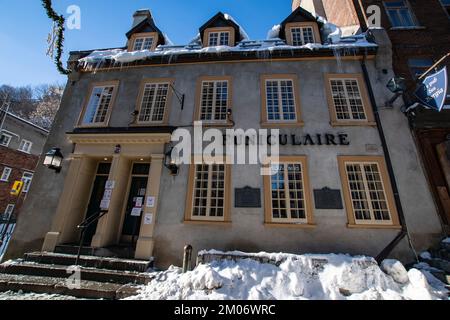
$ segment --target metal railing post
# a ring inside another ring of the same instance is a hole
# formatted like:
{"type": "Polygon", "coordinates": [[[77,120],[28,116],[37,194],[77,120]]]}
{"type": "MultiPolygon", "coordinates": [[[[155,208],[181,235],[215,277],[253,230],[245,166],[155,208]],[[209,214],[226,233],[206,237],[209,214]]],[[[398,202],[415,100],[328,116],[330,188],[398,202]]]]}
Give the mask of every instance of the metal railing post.
{"type": "Polygon", "coordinates": [[[190,245],[186,245],[184,248],[183,267],[183,273],[185,273],[192,270],[191,262],[192,258],[192,253],[193,247],[190,245]]]}

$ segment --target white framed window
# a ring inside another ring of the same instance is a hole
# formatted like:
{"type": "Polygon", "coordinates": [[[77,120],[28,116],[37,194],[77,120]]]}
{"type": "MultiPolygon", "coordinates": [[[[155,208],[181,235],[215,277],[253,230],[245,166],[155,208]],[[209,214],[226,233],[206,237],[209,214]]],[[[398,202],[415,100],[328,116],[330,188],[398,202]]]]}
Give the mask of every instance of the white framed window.
{"type": "Polygon", "coordinates": [[[450,18],[450,0],[440,0],[441,3],[443,7],[449,18],[450,18]]]}
{"type": "Polygon", "coordinates": [[[271,122],[281,121],[285,122],[296,121],[297,117],[296,104],[294,90],[294,81],[291,79],[266,79],[265,82],[267,120],[271,122]]]}
{"type": "Polygon", "coordinates": [[[8,204],[5,210],[3,215],[5,219],[9,219],[9,217],[13,214],[15,206],[14,204],[8,204]]]}
{"type": "Polygon", "coordinates": [[[338,78],[340,79],[331,78],[330,81],[331,89],[331,93],[334,105],[337,120],[348,120],[365,121],[367,120],[367,116],[365,112],[363,99],[360,87],[357,79],[347,78],[338,78]]]}
{"type": "Polygon", "coordinates": [[[2,174],[0,178],[0,181],[4,182],[8,182],[9,180],[9,178],[12,172],[12,169],[8,167],[4,167],[2,174]]]}
{"type": "Polygon", "coordinates": [[[301,46],[310,43],[315,43],[314,31],[313,27],[309,26],[304,26],[306,27],[295,27],[291,28],[292,44],[294,46],[301,46]]]}
{"type": "Polygon", "coordinates": [[[92,92],[87,105],[84,111],[84,114],[82,120],[82,125],[97,124],[104,124],[107,120],[110,109],[112,102],[115,88],[112,84],[107,86],[95,86],[92,90],[92,92]]]}
{"type": "Polygon", "coordinates": [[[230,32],[228,31],[224,31],[220,32],[211,32],[209,33],[208,46],[229,46],[230,40],[230,32]]]}
{"type": "Polygon", "coordinates": [[[24,139],[22,139],[19,146],[18,150],[25,153],[31,153],[31,149],[33,144],[32,142],[24,139]]]}
{"type": "Polygon", "coordinates": [[[142,99],[140,107],[139,118],[139,122],[147,122],[162,123],[165,116],[170,85],[169,83],[147,83],[144,87],[142,95],[142,99]]]}
{"type": "Polygon", "coordinates": [[[209,80],[207,81],[202,81],[201,84],[200,111],[200,120],[205,121],[226,122],[228,109],[230,108],[229,103],[229,80],[209,80]]]}
{"type": "Polygon", "coordinates": [[[27,193],[28,192],[32,181],[33,175],[33,174],[28,172],[24,172],[21,181],[24,183],[22,191],[23,193],[27,193]]]}
{"type": "Polygon", "coordinates": [[[191,220],[198,220],[224,221],[226,213],[226,191],[227,183],[226,164],[198,164],[194,166],[194,178],[192,190],[191,220]]]}
{"type": "Polygon", "coordinates": [[[393,27],[413,27],[417,26],[416,20],[413,14],[408,2],[405,0],[399,0],[395,1],[384,1],[384,5],[386,9],[389,18],[393,27]]]}
{"type": "Polygon", "coordinates": [[[0,145],[3,146],[8,147],[11,141],[12,137],[12,135],[7,134],[3,132],[0,135],[0,145]]]}
{"type": "Polygon", "coordinates": [[[356,224],[392,224],[392,218],[389,207],[384,180],[382,176],[380,166],[378,162],[361,162],[345,161],[345,167],[346,181],[351,203],[349,205],[353,213],[356,224]]]}
{"type": "Polygon", "coordinates": [[[305,164],[300,161],[291,161],[272,165],[271,169],[273,174],[270,178],[270,199],[268,199],[271,209],[271,222],[278,223],[308,223],[307,215],[306,196],[304,172],[305,172],[305,164]]]}
{"type": "Polygon", "coordinates": [[[135,39],[133,47],[133,51],[150,50],[152,49],[154,41],[154,37],[139,37],[135,39]]]}

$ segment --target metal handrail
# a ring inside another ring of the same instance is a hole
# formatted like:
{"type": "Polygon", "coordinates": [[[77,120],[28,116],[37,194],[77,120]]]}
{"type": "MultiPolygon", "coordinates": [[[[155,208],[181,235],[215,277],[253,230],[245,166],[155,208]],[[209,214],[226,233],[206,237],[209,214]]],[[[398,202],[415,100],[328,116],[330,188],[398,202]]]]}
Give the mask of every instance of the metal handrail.
{"type": "Polygon", "coordinates": [[[79,225],[76,227],[81,230],[81,235],[78,250],[77,257],[75,261],[75,265],[79,265],[78,264],[81,254],[81,252],[84,241],[85,233],[87,229],[88,228],[95,222],[99,220],[109,212],[106,210],[101,210],[99,211],[93,215],[92,215],[85,220],[79,225]]]}

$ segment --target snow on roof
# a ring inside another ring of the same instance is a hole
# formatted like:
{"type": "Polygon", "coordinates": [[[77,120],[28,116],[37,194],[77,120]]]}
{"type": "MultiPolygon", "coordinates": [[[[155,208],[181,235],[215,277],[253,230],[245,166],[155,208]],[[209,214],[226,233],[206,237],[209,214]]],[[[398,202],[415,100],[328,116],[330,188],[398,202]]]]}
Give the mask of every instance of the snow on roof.
{"type": "Polygon", "coordinates": [[[229,20],[233,22],[237,25],[239,26],[241,38],[244,40],[248,40],[250,39],[244,28],[230,15],[226,13],[224,15],[225,19],[229,20]]]}
{"type": "Polygon", "coordinates": [[[365,34],[362,34],[340,38],[340,42],[328,44],[307,44],[303,46],[292,46],[288,45],[282,40],[277,38],[265,40],[244,40],[239,43],[235,47],[225,46],[203,47],[194,40],[189,44],[185,46],[163,45],[158,46],[155,51],[146,50],[129,52],[125,49],[98,50],[79,60],[80,65],[85,68],[92,64],[98,64],[104,61],[109,60],[118,63],[127,63],[146,59],[154,57],[178,55],[188,54],[215,53],[219,54],[223,52],[245,52],[266,51],[304,49],[312,50],[327,49],[335,50],[342,49],[353,49],[373,47],[377,47],[377,45],[367,40],[365,34]]]}

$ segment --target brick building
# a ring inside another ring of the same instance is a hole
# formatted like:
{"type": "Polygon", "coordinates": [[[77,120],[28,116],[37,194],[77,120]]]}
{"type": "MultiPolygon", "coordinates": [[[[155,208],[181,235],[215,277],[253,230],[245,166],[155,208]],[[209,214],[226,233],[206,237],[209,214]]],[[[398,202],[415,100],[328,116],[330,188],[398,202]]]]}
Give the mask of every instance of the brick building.
{"type": "MultiPolygon", "coordinates": [[[[44,144],[48,135],[48,131],[9,112],[6,117],[4,111],[0,118],[0,220],[0,241],[7,228],[11,234],[15,222],[21,207],[27,195],[40,154],[42,153],[44,144]],[[11,196],[10,192],[14,182],[20,180],[24,182],[24,186],[22,194],[18,197],[11,196]],[[7,226],[9,220],[13,225],[7,226]],[[12,220],[8,219],[12,213],[12,220]]],[[[0,246],[0,256],[2,253],[2,246],[0,246]]]]}
{"type": "MultiPolygon", "coordinates": [[[[396,75],[405,78],[407,83],[407,91],[404,95],[406,106],[416,102],[413,93],[417,85],[417,78],[436,63],[450,51],[450,0],[402,0],[398,1],[366,0],[293,0],[293,9],[301,6],[312,12],[324,17],[329,21],[341,27],[344,34],[357,34],[373,27],[375,22],[386,30],[392,43],[393,59],[393,68],[396,75]],[[377,12],[381,13],[379,21],[372,20],[377,12]]],[[[423,164],[426,169],[429,183],[444,227],[448,230],[450,222],[450,163],[450,95],[441,113],[419,106],[407,115],[417,144],[419,148],[423,164]]],[[[450,71],[450,58],[440,63],[439,68],[445,65],[450,71]]]]}

